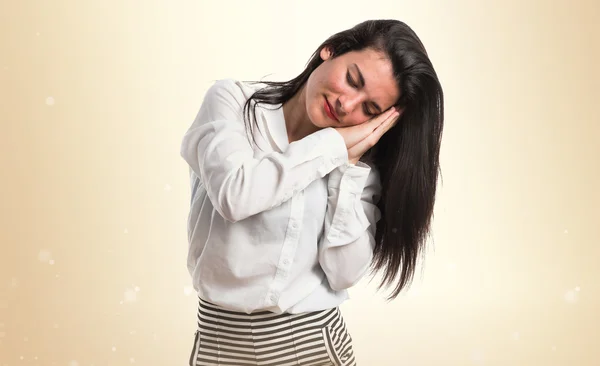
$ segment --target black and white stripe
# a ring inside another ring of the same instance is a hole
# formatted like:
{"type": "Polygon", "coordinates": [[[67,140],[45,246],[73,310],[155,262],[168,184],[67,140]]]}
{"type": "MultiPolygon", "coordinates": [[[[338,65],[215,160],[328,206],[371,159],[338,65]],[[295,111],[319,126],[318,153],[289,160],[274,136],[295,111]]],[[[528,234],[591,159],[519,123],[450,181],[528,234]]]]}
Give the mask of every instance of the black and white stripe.
{"type": "Polygon", "coordinates": [[[251,365],[264,366],[356,366],[352,345],[352,341],[340,312],[338,308],[299,314],[276,314],[266,311],[249,314],[227,310],[200,299],[198,310],[198,328],[189,362],[189,366],[208,366],[218,365],[241,366],[251,365]]]}

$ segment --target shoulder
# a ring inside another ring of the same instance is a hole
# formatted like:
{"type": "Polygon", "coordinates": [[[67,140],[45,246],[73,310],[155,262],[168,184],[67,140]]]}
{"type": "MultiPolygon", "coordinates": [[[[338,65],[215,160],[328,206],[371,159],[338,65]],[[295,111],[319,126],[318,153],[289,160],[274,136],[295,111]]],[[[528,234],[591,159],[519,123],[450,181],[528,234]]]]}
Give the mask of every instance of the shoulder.
{"type": "Polygon", "coordinates": [[[205,100],[214,102],[225,101],[234,102],[239,105],[245,103],[257,89],[256,85],[230,78],[216,80],[210,87],[209,87],[205,95],[205,100]]]}
{"type": "Polygon", "coordinates": [[[252,84],[228,78],[213,81],[206,91],[203,98],[200,109],[196,117],[196,124],[200,124],[218,121],[244,121],[244,111],[246,103],[254,92],[252,84]]]}

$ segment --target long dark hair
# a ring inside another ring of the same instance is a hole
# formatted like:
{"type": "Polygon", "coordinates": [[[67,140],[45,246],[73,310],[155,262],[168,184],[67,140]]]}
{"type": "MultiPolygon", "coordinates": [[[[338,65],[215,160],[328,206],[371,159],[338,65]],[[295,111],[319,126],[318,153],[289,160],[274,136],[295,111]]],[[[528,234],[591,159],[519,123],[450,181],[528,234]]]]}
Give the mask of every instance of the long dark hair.
{"type": "Polygon", "coordinates": [[[328,46],[336,57],[351,51],[358,51],[368,48],[385,53],[391,62],[401,95],[395,105],[405,109],[395,128],[386,132],[376,145],[364,154],[361,160],[375,166],[381,175],[382,195],[377,204],[382,213],[382,219],[378,221],[376,229],[376,242],[371,272],[384,271],[379,288],[396,284],[388,299],[394,299],[413,279],[419,255],[423,253],[431,225],[439,170],[439,158],[444,116],[443,91],[433,66],[421,41],[409,26],[399,20],[367,20],[352,28],[335,34],[322,43],[310,58],[304,71],[295,78],[285,82],[260,81],[267,86],[258,90],[247,100],[244,109],[247,131],[251,131],[251,116],[256,123],[255,108],[257,104],[278,105],[287,102],[304,86],[310,75],[323,61],[320,57],[320,50],[328,46]]]}

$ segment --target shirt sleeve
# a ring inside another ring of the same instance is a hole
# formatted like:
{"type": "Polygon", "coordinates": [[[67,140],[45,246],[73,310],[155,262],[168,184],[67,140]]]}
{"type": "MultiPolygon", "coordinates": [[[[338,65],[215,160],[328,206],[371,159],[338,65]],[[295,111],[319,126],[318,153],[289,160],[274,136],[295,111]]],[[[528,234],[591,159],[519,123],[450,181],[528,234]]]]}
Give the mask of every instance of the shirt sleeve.
{"type": "Polygon", "coordinates": [[[359,161],[356,165],[346,164],[335,169],[330,173],[328,183],[328,203],[323,236],[320,241],[319,262],[325,273],[332,289],[338,291],[350,288],[362,278],[371,264],[375,242],[376,224],[381,217],[381,213],[376,205],[381,194],[381,187],[380,178],[377,170],[359,161]]]}
{"type": "MultiPolygon", "coordinates": [[[[348,161],[347,150],[342,136],[332,128],[322,129],[300,140],[291,143],[284,153],[270,152],[256,159],[254,150],[248,139],[243,118],[243,106],[246,100],[241,89],[233,80],[228,79],[218,81],[208,89],[205,98],[193,123],[184,135],[180,150],[180,154],[194,172],[200,178],[215,209],[227,220],[235,222],[272,208],[291,198],[295,194],[308,186],[312,181],[324,177],[334,169],[348,161]]],[[[257,119],[262,115],[257,107],[257,119]]]]}

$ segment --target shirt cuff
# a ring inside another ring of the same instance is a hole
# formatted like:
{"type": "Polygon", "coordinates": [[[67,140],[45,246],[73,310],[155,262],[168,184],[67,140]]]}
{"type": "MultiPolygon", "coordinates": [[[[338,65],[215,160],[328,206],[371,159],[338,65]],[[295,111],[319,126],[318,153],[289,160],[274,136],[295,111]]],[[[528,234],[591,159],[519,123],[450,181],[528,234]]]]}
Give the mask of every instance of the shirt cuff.
{"type": "Polygon", "coordinates": [[[321,150],[320,148],[321,157],[325,159],[323,166],[321,168],[321,177],[331,172],[335,168],[348,163],[348,153],[344,139],[335,129],[328,127],[318,131],[313,135],[318,136],[320,141],[323,141],[327,143],[320,144],[321,150]]]}
{"type": "Polygon", "coordinates": [[[364,188],[371,170],[371,166],[359,161],[356,165],[348,163],[342,165],[336,168],[329,173],[328,188],[339,189],[352,193],[356,193],[360,194],[364,188]]]}
{"type": "Polygon", "coordinates": [[[346,164],[336,168],[330,173],[328,182],[329,200],[335,204],[330,208],[334,210],[332,219],[326,235],[329,246],[333,247],[347,244],[352,242],[359,238],[371,224],[364,210],[362,199],[362,194],[372,168],[365,163],[359,162],[356,165],[346,164]]]}

